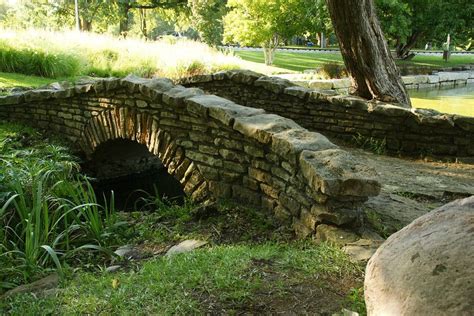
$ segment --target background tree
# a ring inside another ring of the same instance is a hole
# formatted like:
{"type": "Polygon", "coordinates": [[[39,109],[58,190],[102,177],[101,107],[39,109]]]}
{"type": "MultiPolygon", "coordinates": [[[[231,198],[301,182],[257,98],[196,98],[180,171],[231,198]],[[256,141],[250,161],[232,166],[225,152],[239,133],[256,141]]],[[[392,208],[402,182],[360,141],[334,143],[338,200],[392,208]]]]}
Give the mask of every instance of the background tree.
{"type": "Polygon", "coordinates": [[[307,17],[311,16],[309,8],[316,2],[307,0],[228,0],[229,11],[224,18],[224,42],[229,43],[238,43],[245,46],[259,46],[263,48],[266,65],[273,65],[275,51],[282,39],[286,39],[298,34],[301,34],[308,25],[307,17]]]}
{"type": "Polygon", "coordinates": [[[452,35],[454,41],[459,43],[466,42],[473,37],[474,13],[474,3],[470,0],[376,0],[379,17],[384,31],[389,38],[393,39],[396,50],[397,58],[405,59],[411,56],[410,52],[417,44],[429,42],[435,42],[439,45],[445,41],[448,33],[452,35]]]}
{"type": "Polygon", "coordinates": [[[403,84],[397,67],[390,52],[377,18],[374,5],[372,0],[347,0],[343,1],[333,0],[326,0],[335,31],[339,41],[341,53],[352,82],[350,93],[369,99],[375,99],[388,102],[397,102],[406,107],[411,107],[410,100],[403,84]]]}
{"type": "Polygon", "coordinates": [[[191,25],[199,34],[202,41],[210,45],[215,46],[222,44],[223,28],[223,16],[227,13],[226,0],[188,0],[188,3],[191,25]]]}

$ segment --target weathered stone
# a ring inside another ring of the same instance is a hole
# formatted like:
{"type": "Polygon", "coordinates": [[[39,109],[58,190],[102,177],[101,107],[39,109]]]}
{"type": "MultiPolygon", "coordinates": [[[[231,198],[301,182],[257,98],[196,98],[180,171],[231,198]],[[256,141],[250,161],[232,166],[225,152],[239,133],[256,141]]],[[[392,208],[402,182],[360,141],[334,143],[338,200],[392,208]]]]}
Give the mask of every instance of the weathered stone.
{"type": "Polygon", "coordinates": [[[284,89],[284,93],[293,96],[295,96],[301,99],[304,99],[308,97],[311,91],[312,90],[310,90],[306,88],[297,86],[292,86],[294,87],[289,87],[284,89]]]}
{"type": "Polygon", "coordinates": [[[357,241],[360,238],[356,234],[351,231],[341,228],[334,226],[323,224],[316,226],[316,238],[322,241],[328,242],[335,245],[339,246],[343,246],[357,241]]]}
{"type": "Polygon", "coordinates": [[[349,88],[351,84],[351,80],[349,78],[345,78],[343,79],[334,79],[332,80],[333,84],[333,88],[336,89],[342,89],[349,88]]]}
{"type": "Polygon", "coordinates": [[[233,102],[223,98],[211,95],[204,95],[192,98],[191,98],[186,101],[189,111],[193,113],[197,113],[204,117],[208,113],[210,117],[214,118],[228,126],[233,124],[234,119],[241,117],[245,117],[257,115],[265,113],[265,111],[261,109],[257,109],[246,107],[233,103],[233,102]]]}
{"type": "Polygon", "coordinates": [[[316,152],[312,151],[303,151],[300,156],[299,160],[302,173],[311,188],[316,191],[321,191],[323,194],[333,196],[373,196],[378,194],[381,186],[375,179],[376,175],[375,170],[367,166],[366,162],[361,160],[340,149],[331,149],[316,152]]]}
{"type": "Polygon", "coordinates": [[[368,261],[380,246],[383,242],[383,240],[360,239],[355,242],[346,244],[342,249],[345,253],[349,255],[353,259],[359,261],[368,261]]]}
{"type": "Polygon", "coordinates": [[[233,81],[239,83],[247,84],[251,85],[252,84],[261,77],[263,75],[249,70],[231,70],[227,72],[227,74],[228,78],[233,81]]]}
{"type": "Polygon", "coordinates": [[[314,214],[316,221],[320,223],[325,223],[329,222],[339,226],[355,222],[360,215],[357,209],[351,208],[345,208],[341,207],[337,208],[331,210],[328,206],[324,205],[316,205],[318,204],[312,206],[311,213],[314,214]]]}
{"type": "Polygon", "coordinates": [[[474,274],[474,237],[474,196],[466,199],[454,201],[419,218],[398,232],[389,237],[370,260],[367,267],[365,282],[365,298],[367,306],[368,315],[470,315],[474,309],[474,284],[471,279],[474,274]]]}
{"type": "Polygon", "coordinates": [[[309,82],[309,86],[310,88],[323,89],[332,89],[334,85],[332,81],[328,80],[312,80],[309,82]]]}
{"type": "Polygon", "coordinates": [[[186,240],[179,243],[179,244],[172,247],[166,252],[166,256],[169,256],[192,251],[203,246],[207,244],[207,241],[195,240],[186,240]]]}
{"type": "Polygon", "coordinates": [[[300,129],[291,129],[272,135],[272,141],[271,146],[272,150],[281,156],[292,161],[296,161],[297,156],[304,150],[308,150],[315,151],[338,148],[338,147],[329,141],[326,137],[321,134],[300,129]]]}
{"type": "Polygon", "coordinates": [[[259,79],[255,81],[254,85],[257,87],[261,87],[267,90],[277,94],[282,93],[287,87],[296,86],[288,80],[275,77],[260,77],[259,79]]]}
{"type": "Polygon", "coordinates": [[[56,288],[59,284],[59,276],[56,272],[50,275],[29,284],[19,286],[13,289],[8,291],[0,297],[0,300],[20,294],[29,293],[33,293],[40,297],[45,295],[41,295],[49,290],[56,288]]]}
{"type": "Polygon", "coordinates": [[[302,130],[304,129],[293,121],[274,114],[263,114],[247,117],[242,117],[236,118],[233,128],[246,136],[257,140],[262,143],[266,144],[270,142],[273,135],[284,131],[292,129],[297,129],[302,130]]]}

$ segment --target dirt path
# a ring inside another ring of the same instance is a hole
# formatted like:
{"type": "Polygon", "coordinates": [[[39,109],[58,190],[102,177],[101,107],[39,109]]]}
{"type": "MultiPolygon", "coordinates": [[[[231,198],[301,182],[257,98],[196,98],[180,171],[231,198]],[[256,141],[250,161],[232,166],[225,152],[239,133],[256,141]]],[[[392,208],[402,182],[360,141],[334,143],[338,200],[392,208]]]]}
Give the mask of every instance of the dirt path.
{"type": "Polygon", "coordinates": [[[474,165],[465,164],[434,162],[428,162],[421,160],[413,160],[377,155],[359,149],[345,148],[356,155],[365,157],[371,166],[377,170],[382,189],[380,195],[369,199],[365,206],[365,211],[369,220],[379,232],[381,231],[386,235],[398,230],[420,216],[432,210],[437,207],[456,199],[474,195],[474,165]]]}

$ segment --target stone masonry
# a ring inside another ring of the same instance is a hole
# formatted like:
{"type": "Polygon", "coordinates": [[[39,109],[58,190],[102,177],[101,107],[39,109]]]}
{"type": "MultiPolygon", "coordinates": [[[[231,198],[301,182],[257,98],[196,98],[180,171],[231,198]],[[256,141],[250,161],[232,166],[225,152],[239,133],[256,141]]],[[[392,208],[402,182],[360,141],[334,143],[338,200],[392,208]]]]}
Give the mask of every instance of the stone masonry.
{"type": "Polygon", "coordinates": [[[188,87],[199,87],[208,93],[220,96],[245,106],[261,109],[291,119],[311,131],[321,132],[325,135],[351,142],[355,136],[363,137],[386,143],[387,152],[411,156],[428,155],[433,157],[453,160],[457,159],[468,162],[473,161],[474,153],[474,117],[440,113],[434,110],[418,109],[407,109],[388,103],[369,101],[358,97],[337,95],[299,86],[285,79],[264,76],[250,71],[228,71],[214,74],[189,78],[180,83],[188,87]]]}
{"type": "MultiPolygon", "coordinates": [[[[81,82],[73,86],[54,84],[49,88],[36,90],[0,97],[0,119],[19,121],[60,134],[79,146],[89,158],[100,144],[113,139],[129,139],[147,146],[150,152],[158,156],[170,174],[180,181],[186,194],[197,202],[204,202],[214,199],[230,199],[269,211],[284,224],[292,226],[300,238],[316,234],[319,224],[350,227],[358,224],[360,206],[368,197],[379,194],[380,184],[374,179],[375,171],[362,160],[351,155],[329,141],[325,136],[305,129],[290,119],[267,113],[262,109],[244,106],[214,95],[207,95],[200,88],[187,88],[177,85],[166,79],[143,79],[130,76],[124,79],[109,78],[90,82],[81,82]]],[[[282,89],[273,92],[273,100],[285,90],[288,96],[305,97],[306,92],[298,89],[292,89],[261,80],[264,89],[282,89]]],[[[245,75],[241,80],[248,80],[253,77],[245,75]]],[[[225,83],[226,75],[218,83],[225,83]]]]}

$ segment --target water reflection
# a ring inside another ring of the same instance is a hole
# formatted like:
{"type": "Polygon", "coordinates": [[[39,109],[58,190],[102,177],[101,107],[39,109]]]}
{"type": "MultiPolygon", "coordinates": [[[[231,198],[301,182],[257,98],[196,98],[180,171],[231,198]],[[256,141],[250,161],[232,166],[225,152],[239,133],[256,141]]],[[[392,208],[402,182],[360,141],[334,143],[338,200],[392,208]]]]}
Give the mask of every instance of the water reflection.
{"type": "Polygon", "coordinates": [[[433,90],[417,90],[419,91],[411,90],[409,92],[413,107],[420,108],[430,108],[445,113],[459,114],[469,116],[474,116],[474,84],[470,84],[465,86],[453,88],[444,88],[433,90]]]}

